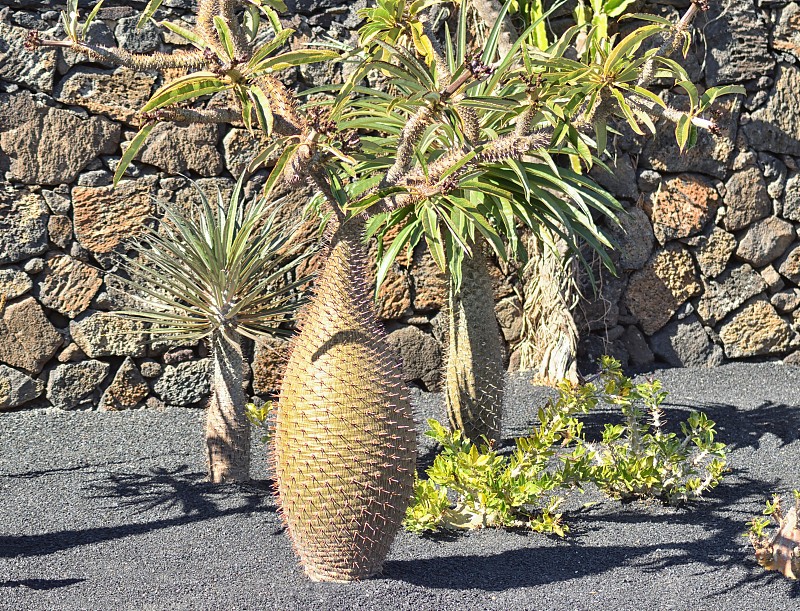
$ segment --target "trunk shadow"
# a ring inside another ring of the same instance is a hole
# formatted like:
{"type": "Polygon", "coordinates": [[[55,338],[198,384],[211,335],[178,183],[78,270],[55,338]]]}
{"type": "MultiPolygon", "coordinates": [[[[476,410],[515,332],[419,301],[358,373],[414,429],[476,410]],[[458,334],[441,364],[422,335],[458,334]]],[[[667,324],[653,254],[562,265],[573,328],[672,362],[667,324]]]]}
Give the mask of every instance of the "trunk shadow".
{"type": "Polygon", "coordinates": [[[77,547],[146,534],[156,531],[241,514],[275,513],[271,481],[258,480],[245,484],[213,484],[205,480],[205,473],[191,472],[186,464],[173,468],[153,468],[147,473],[111,473],[85,487],[89,494],[87,500],[106,500],[110,502],[102,508],[120,511],[127,520],[132,514],[143,516],[146,521],[78,529],[69,529],[48,533],[25,535],[0,536],[0,558],[43,556],[77,547]],[[173,514],[169,517],[150,518],[154,515],[173,514]]]}

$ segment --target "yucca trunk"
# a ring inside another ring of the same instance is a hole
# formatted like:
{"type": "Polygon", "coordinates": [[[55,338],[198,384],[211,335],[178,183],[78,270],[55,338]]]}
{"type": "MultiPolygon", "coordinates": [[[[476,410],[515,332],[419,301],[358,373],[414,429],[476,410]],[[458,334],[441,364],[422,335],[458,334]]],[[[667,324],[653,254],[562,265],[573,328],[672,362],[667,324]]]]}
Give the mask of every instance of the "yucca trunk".
{"type": "Polygon", "coordinates": [[[353,220],[334,235],[327,261],[315,282],[315,294],[299,316],[299,332],[293,339],[278,404],[274,436],[274,454],[280,507],[296,551],[308,576],[315,581],[348,581],[366,578],[379,572],[404,516],[413,488],[416,453],[416,437],[410,406],[399,372],[397,358],[390,351],[376,317],[371,292],[365,282],[365,254],[360,243],[363,225],[353,220]]]}
{"type": "Polygon", "coordinates": [[[484,437],[490,441],[499,441],[502,415],[503,387],[504,382],[503,347],[499,326],[495,316],[493,291],[486,261],[478,245],[474,245],[472,258],[465,257],[462,266],[462,284],[457,291],[451,278],[449,285],[449,341],[446,371],[446,406],[451,428],[461,430],[470,439],[478,443],[484,437]]]}
{"type": "Polygon", "coordinates": [[[243,361],[240,336],[237,332],[217,330],[211,336],[212,353],[214,364],[211,399],[207,414],[206,425],[206,440],[209,481],[216,483],[242,482],[249,480],[250,448],[250,431],[245,409],[246,398],[243,386],[243,361]]]}
{"type": "Polygon", "coordinates": [[[577,383],[577,356],[578,330],[572,314],[577,293],[575,261],[568,255],[564,241],[552,236],[558,242],[555,249],[547,245],[538,237],[531,235],[526,244],[529,260],[522,274],[524,297],[521,333],[521,339],[518,347],[520,351],[520,370],[535,370],[534,382],[553,386],[565,379],[577,383]]]}

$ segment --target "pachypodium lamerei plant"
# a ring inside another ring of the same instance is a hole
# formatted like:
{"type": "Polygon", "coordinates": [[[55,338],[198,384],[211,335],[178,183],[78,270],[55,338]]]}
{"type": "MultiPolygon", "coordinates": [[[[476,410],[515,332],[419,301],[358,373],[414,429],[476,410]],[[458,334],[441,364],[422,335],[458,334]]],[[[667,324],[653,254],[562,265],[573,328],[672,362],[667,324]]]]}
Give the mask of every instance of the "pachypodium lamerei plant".
{"type": "Polygon", "coordinates": [[[800,576],[800,512],[800,490],[793,490],[794,504],[788,511],[784,511],[780,495],[775,495],[771,502],[767,501],[764,513],[768,518],[755,518],[749,522],[747,535],[755,551],[757,562],[766,569],[779,571],[788,578],[795,580],[800,576]],[[770,536],[765,535],[765,529],[774,521],[778,529],[770,536]]]}
{"type": "MultiPolygon", "coordinates": [[[[463,300],[462,262],[475,256],[483,239],[500,255],[522,255],[516,223],[535,229],[544,224],[572,243],[581,240],[602,251],[608,244],[591,213],[614,216],[619,204],[577,171],[593,164],[592,145],[604,150],[608,119],[619,115],[638,128],[637,118],[665,105],[646,89],[646,74],[689,81],[680,67],[653,51],[639,53],[644,39],[663,34],[665,51],[686,32],[690,18],[677,26],[656,21],[619,41],[609,39],[577,60],[566,58],[579,30],[571,29],[543,52],[522,34],[507,55],[497,56],[499,27],[493,28],[483,54],[469,54],[465,11],[461,11],[455,42],[447,33],[438,40],[425,1],[407,6],[419,12],[423,35],[413,26],[410,37],[364,39],[362,47],[348,51],[347,57],[361,62],[344,84],[315,89],[306,106],[276,78],[275,72],[309,62],[334,59],[339,53],[319,48],[280,52],[293,33],[282,26],[274,9],[260,0],[200,0],[194,30],[163,24],[195,46],[195,51],[143,57],[91,44],[83,38],[86,28],[79,28],[75,0],[65,18],[66,41],[43,40],[33,34],[28,43],[67,47],[97,60],[143,68],[183,67],[191,72],[162,85],[141,110],[144,125],[123,156],[114,179],[119,180],[157,121],[240,123],[252,131],[273,136],[249,165],[251,171],[270,160],[272,167],[264,189],[268,194],[280,179],[290,186],[314,185],[327,218],[327,259],[317,279],[314,295],[299,317],[300,332],[294,337],[277,410],[274,439],[279,498],[288,529],[307,572],[313,579],[344,580],[363,578],[378,572],[413,489],[415,437],[408,403],[395,362],[377,322],[366,282],[363,233],[380,238],[383,255],[377,274],[382,279],[399,251],[424,239],[437,263],[449,272],[452,295],[463,300]],[[204,108],[204,96],[227,92],[229,107],[204,108]],[[258,35],[262,14],[273,35],[266,43],[258,35]],[[568,156],[574,169],[558,167],[557,156],[568,156]],[[386,84],[385,90],[369,86],[375,80],[386,84]],[[390,230],[397,231],[394,241],[383,240],[390,230]],[[416,51],[401,47],[408,39],[416,51]]],[[[700,115],[716,94],[708,91],[687,113],[666,109],[661,113],[674,118],[689,143],[694,126],[713,126],[700,115]]],[[[465,415],[495,438],[498,416],[485,417],[482,406],[465,415]]],[[[161,0],[150,0],[142,17],[153,18],[161,0]]]]}
{"type": "MultiPolygon", "coordinates": [[[[67,47],[96,59],[138,68],[207,67],[164,84],[139,112],[145,123],[124,154],[114,178],[119,180],[157,121],[240,122],[249,129],[275,137],[252,161],[251,170],[278,153],[264,190],[268,195],[279,179],[295,187],[311,181],[323,194],[325,212],[329,214],[326,263],[316,279],[314,296],[300,314],[278,403],[274,439],[275,470],[282,514],[307,574],[317,580],[349,580],[368,577],[379,571],[401,521],[412,492],[416,451],[416,436],[410,407],[394,357],[375,316],[362,241],[364,219],[344,213],[335,173],[330,173],[325,160],[350,159],[339,149],[350,144],[352,132],[339,132],[335,122],[312,109],[307,113],[274,75],[278,70],[339,55],[329,50],[307,49],[276,53],[293,32],[283,28],[274,11],[258,0],[202,0],[198,5],[197,27],[192,31],[166,26],[198,47],[196,52],[142,57],[95,45],[82,39],[87,27],[78,28],[77,4],[72,0],[65,15],[66,41],[43,40],[33,33],[28,44],[67,47]],[[224,90],[230,92],[231,108],[184,107],[187,103],[224,90]],[[266,14],[274,38],[257,47],[259,14],[266,14]]],[[[210,310],[212,329],[226,330],[226,313],[237,314],[238,303],[217,303],[232,296],[216,284],[189,305],[210,310]]],[[[247,423],[240,382],[228,384],[238,409],[225,420],[238,441],[247,423]]],[[[241,363],[241,355],[224,332],[219,334],[219,365],[234,368],[241,363]]],[[[168,241],[150,237],[153,242],[179,259],[186,256],[193,265],[205,262],[180,249],[169,251],[168,241]]],[[[223,282],[229,269],[220,264],[213,280],[223,282]]],[[[144,16],[152,16],[161,2],[150,0],[144,16]]],[[[247,266],[247,272],[257,277],[266,270],[247,266]]],[[[226,224],[223,238],[231,236],[226,224]]],[[[138,270],[147,275],[147,265],[138,270]]]]}
{"type": "MultiPolygon", "coordinates": [[[[703,115],[717,96],[742,91],[734,87],[707,90],[701,97],[680,65],[667,57],[688,37],[688,28],[700,5],[693,4],[677,25],[658,17],[638,16],[651,22],[620,39],[610,35],[586,37],[588,24],[578,23],[550,44],[541,35],[541,25],[553,9],[541,15],[500,57],[498,52],[507,4],[500,12],[480,54],[469,55],[465,11],[461,11],[454,41],[446,34],[443,47],[431,30],[432,18],[422,15],[423,36],[400,38],[396,28],[378,27],[373,22],[399,4],[379,1],[376,8],[362,11],[369,23],[361,29],[362,41],[377,60],[369,65],[385,72],[391,86],[390,109],[382,117],[380,99],[357,100],[350,125],[366,125],[365,116],[384,137],[371,151],[391,143],[388,151],[374,153],[365,169],[369,175],[380,160],[397,152],[386,178],[378,186],[402,186],[408,193],[390,198],[389,214],[374,216],[371,233],[396,236],[384,249],[380,270],[385,272],[403,246],[414,247],[423,237],[438,266],[448,272],[450,329],[446,403],[451,426],[464,430],[471,439],[498,439],[502,400],[502,369],[486,365],[499,359],[500,338],[492,314],[493,298],[479,243],[485,239],[501,259],[510,254],[524,260],[524,249],[516,231],[524,225],[551,244],[557,236],[580,258],[580,243],[586,243],[601,253],[608,244],[592,215],[621,215],[620,206],[581,175],[605,149],[609,124],[618,119],[643,136],[642,124],[655,132],[654,118],[664,116],[676,123],[676,133],[681,149],[695,141],[698,128],[715,128],[703,115]],[[689,93],[692,107],[685,112],[671,108],[649,90],[655,78],[671,78],[689,93]],[[654,48],[641,53],[644,42],[656,36],[663,40],[654,48]],[[462,264],[478,282],[461,282],[462,264]],[[558,158],[569,158],[572,171],[557,166],[558,158]],[[392,63],[381,60],[389,49],[399,60],[392,63]],[[394,46],[412,38],[413,44],[394,46]]],[[[419,2],[404,6],[408,13],[430,11],[431,3],[419,2]]]]}
{"type": "Polygon", "coordinates": [[[130,275],[122,281],[131,291],[138,309],[119,312],[123,316],[146,323],[147,332],[154,338],[188,343],[209,337],[213,357],[212,394],[206,417],[206,446],[209,480],[216,483],[240,482],[249,480],[250,450],[250,431],[245,413],[246,399],[243,382],[245,364],[242,353],[242,336],[254,339],[267,334],[287,334],[281,326],[298,306],[296,293],[304,279],[286,282],[285,278],[306,255],[299,250],[304,245],[291,239],[295,233],[287,223],[278,221],[276,205],[261,197],[246,207],[241,201],[241,179],[226,203],[220,194],[213,205],[198,186],[199,206],[195,209],[184,209],[171,204],[163,204],[164,214],[157,229],[149,226],[143,236],[127,244],[138,254],[134,257],[121,259],[121,265],[130,275]]]}

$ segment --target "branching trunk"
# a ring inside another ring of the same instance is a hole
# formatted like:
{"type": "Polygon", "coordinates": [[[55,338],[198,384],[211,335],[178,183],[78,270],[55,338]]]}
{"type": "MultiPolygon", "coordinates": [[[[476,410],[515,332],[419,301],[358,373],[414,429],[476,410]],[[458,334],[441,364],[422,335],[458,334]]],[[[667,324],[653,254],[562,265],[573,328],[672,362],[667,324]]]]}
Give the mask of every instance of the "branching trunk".
{"type": "Polygon", "coordinates": [[[452,279],[449,284],[449,340],[446,376],[446,405],[451,427],[463,431],[466,436],[474,441],[480,441],[483,436],[490,441],[499,441],[502,413],[504,371],[503,364],[503,346],[499,328],[495,317],[493,291],[485,258],[477,245],[473,249],[473,257],[464,259],[462,270],[462,281],[460,289],[456,290],[452,279]]]}
{"type": "Polygon", "coordinates": [[[235,332],[216,331],[211,338],[214,364],[212,394],[207,416],[206,431],[206,440],[209,481],[216,483],[243,482],[249,480],[250,446],[250,437],[249,424],[245,412],[246,398],[243,386],[243,361],[240,336],[235,332]]]}
{"type": "Polygon", "coordinates": [[[524,295],[520,346],[520,370],[532,370],[536,372],[534,381],[541,384],[554,385],[565,379],[577,382],[577,354],[578,332],[572,313],[577,292],[575,280],[575,261],[566,250],[566,245],[551,234],[556,242],[556,246],[545,244],[538,236],[531,234],[526,245],[529,261],[523,272],[523,287],[524,295]]]}

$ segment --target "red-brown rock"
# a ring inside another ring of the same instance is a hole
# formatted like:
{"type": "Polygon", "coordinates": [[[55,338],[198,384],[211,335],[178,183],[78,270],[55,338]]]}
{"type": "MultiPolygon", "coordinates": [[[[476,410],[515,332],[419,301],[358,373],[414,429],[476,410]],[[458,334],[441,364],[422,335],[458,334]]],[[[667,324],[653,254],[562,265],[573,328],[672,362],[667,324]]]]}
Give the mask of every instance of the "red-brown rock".
{"type": "Polygon", "coordinates": [[[623,300],[630,311],[638,320],[642,329],[646,334],[651,335],[663,327],[682,304],[690,298],[700,293],[701,289],[691,256],[687,250],[674,242],[654,254],[643,269],[633,274],[623,300]]]}
{"type": "Polygon", "coordinates": [[[75,230],[76,236],[82,246],[95,253],[108,253],[112,251],[125,240],[140,234],[144,228],[143,222],[152,214],[152,199],[155,182],[151,180],[121,181],[117,187],[76,187],[72,190],[75,230]]]}

